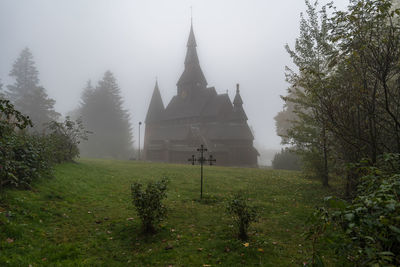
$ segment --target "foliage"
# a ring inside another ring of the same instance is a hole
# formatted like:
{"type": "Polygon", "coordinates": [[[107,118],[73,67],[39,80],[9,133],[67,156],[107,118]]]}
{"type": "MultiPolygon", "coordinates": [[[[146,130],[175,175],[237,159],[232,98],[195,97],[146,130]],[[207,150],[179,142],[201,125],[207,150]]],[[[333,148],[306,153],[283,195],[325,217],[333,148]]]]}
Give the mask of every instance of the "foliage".
{"type": "Polygon", "coordinates": [[[327,54],[331,52],[333,48],[328,39],[328,21],[326,9],[324,6],[320,12],[317,12],[317,3],[313,4],[305,0],[307,8],[306,17],[301,13],[300,30],[300,36],[296,40],[295,49],[293,50],[286,44],[286,49],[296,65],[299,69],[299,74],[288,68],[287,67],[286,79],[291,85],[287,97],[282,97],[285,102],[286,109],[275,117],[278,126],[285,124],[284,131],[279,132],[282,138],[283,144],[289,144],[295,148],[302,160],[316,176],[321,179],[324,186],[328,186],[329,150],[330,142],[326,127],[326,122],[321,114],[320,110],[323,105],[323,99],[328,89],[326,74],[328,72],[327,59],[327,54]],[[307,162],[306,158],[312,158],[319,160],[307,162]]]}
{"type": "Polygon", "coordinates": [[[107,71],[94,89],[89,81],[82,95],[82,102],[80,108],[80,113],[84,126],[93,133],[89,141],[81,145],[82,155],[89,157],[105,158],[107,157],[123,159],[128,159],[132,154],[132,133],[129,116],[128,112],[123,107],[123,102],[120,93],[120,89],[114,76],[110,71],[107,71]]]}
{"type": "Polygon", "coordinates": [[[49,170],[44,143],[44,139],[37,136],[32,136],[23,131],[27,127],[32,125],[31,121],[14,108],[10,101],[0,99],[0,192],[4,186],[10,185],[18,187],[23,186],[28,186],[32,180],[36,178],[42,173],[49,170]]]}
{"type": "MultiPolygon", "coordinates": [[[[315,160],[307,163],[315,169],[326,185],[328,181],[330,166],[336,165],[343,169],[349,164],[355,163],[366,157],[371,164],[376,163],[378,156],[384,153],[400,153],[400,147],[400,70],[400,10],[392,7],[392,0],[378,0],[374,1],[352,0],[347,11],[325,11],[332,8],[332,3],[322,7],[319,12],[317,4],[312,5],[307,1],[307,17],[301,17],[300,28],[300,35],[293,50],[286,47],[299,71],[288,70],[287,79],[291,86],[286,97],[283,97],[286,108],[283,112],[296,114],[294,115],[277,116],[277,119],[295,117],[285,129],[282,141],[296,147],[301,153],[315,160]]],[[[352,169],[347,169],[347,196],[355,196],[359,176],[352,169]]],[[[276,124],[284,125],[278,119],[276,124]]],[[[302,157],[304,163],[308,161],[302,157]]]]}
{"type": "Polygon", "coordinates": [[[85,130],[81,118],[74,121],[67,116],[64,122],[60,122],[52,121],[48,124],[47,128],[49,132],[47,135],[48,140],[48,144],[51,148],[52,152],[53,162],[60,163],[64,161],[73,161],[74,158],[79,156],[79,150],[78,146],[82,140],[83,141],[88,140],[89,131],[85,130]]]}
{"type": "Polygon", "coordinates": [[[308,237],[312,237],[314,243],[320,237],[323,243],[329,242],[339,252],[349,260],[356,263],[361,266],[369,265],[386,266],[398,266],[400,262],[400,222],[399,218],[400,210],[400,154],[386,154],[378,158],[376,166],[366,166],[365,161],[359,164],[358,170],[362,175],[360,182],[357,188],[358,192],[357,196],[351,203],[347,204],[342,201],[334,199],[330,197],[326,199],[330,205],[331,209],[329,210],[321,208],[322,212],[315,213],[311,225],[308,237]],[[332,236],[336,237],[334,240],[332,236]]]}
{"type": "Polygon", "coordinates": [[[68,117],[64,123],[52,122],[49,125],[50,133],[41,135],[31,133],[26,129],[33,126],[31,120],[20,112],[16,110],[9,100],[0,99],[0,192],[5,186],[24,187],[29,187],[31,182],[42,175],[46,175],[51,172],[53,164],[71,160],[80,153],[76,146],[81,139],[87,138],[87,132],[82,127],[81,121],[76,122],[70,121],[68,117]]]}
{"type": "Polygon", "coordinates": [[[135,207],[142,222],[143,228],[144,233],[154,233],[156,230],[156,224],[165,218],[166,214],[166,207],[162,204],[162,200],[167,196],[166,194],[168,179],[164,177],[159,181],[153,182],[149,182],[147,185],[146,190],[142,190],[142,184],[136,182],[131,185],[131,189],[133,201],[135,207]]]}
{"type": "Polygon", "coordinates": [[[238,237],[245,242],[248,238],[248,228],[252,222],[256,222],[258,217],[258,213],[256,208],[248,204],[248,197],[242,192],[237,192],[234,196],[228,203],[227,210],[233,217],[238,227],[238,237]]]}
{"type": "Polygon", "coordinates": [[[55,100],[49,98],[44,88],[39,85],[39,81],[38,72],[34,63],[32,54],[28,48],[24,48],[15,62],[9,75],[16,80],[13,84],[7,86],[8,91],[7,96],[19,111],[25,115],[29,115],[33,123],[36,131],[41,132],[45,127],[42,125],[52,120],[56,120],[60,114],[55,111],[54,108],[55,100]]]}
{"type": "Polygon", "coordinates": [[[296,170],[300,170],[301,169],[300,160],[297,154],[289,149],[290,148],[284,148],[286,149],[282,149],[280,153],[276,153],[273,160],[272,161],[272,167],[275,169],[296,170]]]}

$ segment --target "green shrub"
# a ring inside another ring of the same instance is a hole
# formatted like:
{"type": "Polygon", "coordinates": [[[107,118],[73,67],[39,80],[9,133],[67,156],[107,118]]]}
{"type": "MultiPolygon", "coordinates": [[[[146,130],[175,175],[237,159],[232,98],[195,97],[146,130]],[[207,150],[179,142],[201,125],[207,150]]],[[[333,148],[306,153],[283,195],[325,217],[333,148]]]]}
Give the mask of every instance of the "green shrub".
{"type": "Polygon", "coordinates": [[[133,183],[131,186],[132,197],[133,199],[133,203],[142,222],[143,232],[148,233],[154,233],[156,230],[156,224],[160,222],[166,215],[166,207],[162,204],[162,200],[166,198],[166,194],[168,179],[164,177],[160,181],[154,182],[149,182],[146,189],[142,191],[142,184],[137,182],[133,183]]]}
{"type": "Polygon", "coordinates": [[[294,152],[289,149],[290,148],[284,148],[286,149],[282,149],[280,153],[276,153],[273,160],[272,161],[272,165],[273,169],[297,170],[298,170],[302,169],[301,168],[300,160],[298,155],[294,152]]]}
{"type": "Polygon", "coordinates": [[[68,116],[64,123],[53,122],[49,123],[48,129],[50,133],[46,135],[41,135],[30,133],[27,128],[32,127],[32,123],[28,117],[23,115],[18,111],[14,107],[8,100],[0,99],[0,192],[5,186],[24,187],[28,187],[32,181],[42,175],[46,175],[51,172],[53,163],[58,163],[64,161],[69,161],[79,154],[77,146],[80,140],[85,138],[87,133],[83,128],[80,122],[76,122],[70,121],[68,116]]]}
{"type": "Polygon", "coordinates": [[[359,164],[358,170],[362,175],[357,188],[357,197],[350,203],[334,199],[330,197],[326,199],[329,205],[329,209],[325,209],[324,213],[314,213],[314,218],[320,219],[313,219],[308,236],[313,236],[311,229],[323,229],[320,234],[322,243],[328,243],[335,246],[335,250],[339,251],[338,255],[344,255],[355,264],[362,266],[400,266],[400,154],[385,154],[379,158],[377,165],[372,167],[359,164]],[[341,239],[326,238],[334,236],[342,235],[341,239]],[[333,225],[333,227],[326,227],[322,225],[333,225]]]}
{"type": "Polygon", "coordinates": [[[36,178],[43,172],[49,168],[45,155],[45,148],[43,140],[40,137],[32,136],[26,133],[25,128],[33,125],[29,118],[23,115],[18,111],[14,107],[8,100],[0,99],[0,190],[2,190],[4,186],[13,186],[17,187],[24,186],[28,186],[32,180],[36,178]]]}
{"type": "Polygon", "coordinates": [[[238,227],[238,237],[244,241],[248,239],[248,229],[251,223],[257,221],[258,213],[256,208],[248,205],[247,198],[243,192],[239,192],[234,195],[233,199],[228,202],[227,210],[229,214],[233,215],[234,220],[238,227]]]}
{"type": "Polygon", "coordinates": [[[66,161],[73,161],[74,158],[79,156],[79,150],[78,146],[82,140],[87,140],[90,132],[85,130],[81,119],[75,120],[77,121],[72,121],[68,115],[64,122],[60,122],[52,121],[47,125],[47,129],[48,133],[47,136],[49,149],[51,150],[52,154],[52,160],[57,163],[60,163],[66,161]]]}

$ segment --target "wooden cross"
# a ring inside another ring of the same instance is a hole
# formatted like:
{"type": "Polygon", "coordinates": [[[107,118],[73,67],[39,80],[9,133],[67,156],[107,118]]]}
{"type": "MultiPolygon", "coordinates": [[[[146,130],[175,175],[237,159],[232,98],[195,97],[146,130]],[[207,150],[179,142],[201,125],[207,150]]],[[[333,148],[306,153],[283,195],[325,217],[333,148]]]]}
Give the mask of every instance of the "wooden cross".
{"type": "Polygon", "coordinates": [[[203,184],[203,166],[204,162],[209,162],[210,167],[212,164],[213,166],[213,162],[216,162],[216,158],[215,160],[211,154],[207,160],[204,156],[204,152],[208,151],[206,150],[208,149],[203,146],[205,145],[201,145],[200,148],[197,149],[198,152],[200,152],[200,157],[196,159],[194,155],[192,155],[192,157],[187,160],[193,164],[191,165],[194,165],[196,161],[200,162],[201,172],[201,188],[200,197],[202,200],[203,184]]]}
{"type": "Polygon", "coordinates": [[[197,160],[195,157],[195,155],[192,155],[191,158],[188,159],[188,161],[192,162],[192,165],[194,165],[197,160]]]}
{"type": "Polygon", "coordinates": [[[216,158],[215,160],[211,154],[209,157],[210,158],[206,160],[208,161],[210,166],[214,165],[213,162],[216,162],[216,158]]]}

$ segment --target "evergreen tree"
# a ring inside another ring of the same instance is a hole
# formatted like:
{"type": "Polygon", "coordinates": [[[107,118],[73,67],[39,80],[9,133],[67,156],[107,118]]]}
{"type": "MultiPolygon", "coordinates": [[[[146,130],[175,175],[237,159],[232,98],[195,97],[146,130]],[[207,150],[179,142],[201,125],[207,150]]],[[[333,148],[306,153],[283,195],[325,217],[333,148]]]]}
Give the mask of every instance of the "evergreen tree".
{"type": "Polygon", "coordinates": [[[132,149],[132,134],[129,119],[129,114],[122,108],[123,102],[120,94],[120,90],[115,78],[111,72],[107,71],[94,90],[89,80],[82,96],[82,100],[80,110],[81,115],[86,129],[93,133],[87,142],[81,145],[82,155],[92,157],[103,157],[122,158],[127,159],[131,155],[132,149]]]}
{"type": "Polygon", "coordinates": [[[36,130],[40,131],[44,129],[43,124],[58,118],[60,114],[55,111],[54,108],[55,100],[49,98],[44,88],[39,85],[38,72],[34,63],[32,54],[28,48],[25,48],[15,62],[12,69],[9,74],[9,75],[15,79],[15,83],[7,86],[8,91],[7,96],[14,104],[17,110],[21,111],[24,114],[30,116],[34,124],[36,130]]]}

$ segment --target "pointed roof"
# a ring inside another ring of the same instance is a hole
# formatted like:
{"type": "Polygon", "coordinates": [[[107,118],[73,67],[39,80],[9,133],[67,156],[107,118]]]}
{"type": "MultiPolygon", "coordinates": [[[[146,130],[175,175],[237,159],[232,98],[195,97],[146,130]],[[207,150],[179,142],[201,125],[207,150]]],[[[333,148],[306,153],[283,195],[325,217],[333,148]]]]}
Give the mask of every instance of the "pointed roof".
{"type": "Polygon", "coordinates": [[[237,84],[236,87],[236,94],[233,103],[233,120],[243,120],[247,121],[248,119],[246,114],[243,108],[243,101],[240,95],[239,86],[239,84],[237,84]]]}
{"type": "Polygon", "coordinates": [[[164,110],[164,105],[161,96],[158,85],[158,82],[156,81],[150,104],[148,110],[145,121],[147,123],[156,122],[154,121],[159,121],[162,119],[162,115],[165,109],[164,110]]]}
{"type": "Polygon", "coordinates": [[[187,44],[187,50],[185,59],[184,63],[185,67],[184,71],[181,76],[177,84],[179,88],[183,86],[188,87],[195,87],[206,88],[207,82],[203,73],[200,66],[196,48],[197,46],[195,37],[193,29],[193,23],[191,25],[189,36],[187,44]]]}
{"type": "Polygon", "coordinates": [[[240,95],[239,86],[239,84],[237,84],[236,87],[236,94],[233,102],[234,106],[241,106],[243,105],[243,101],[240,95]]]}

